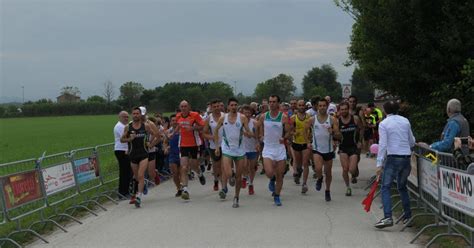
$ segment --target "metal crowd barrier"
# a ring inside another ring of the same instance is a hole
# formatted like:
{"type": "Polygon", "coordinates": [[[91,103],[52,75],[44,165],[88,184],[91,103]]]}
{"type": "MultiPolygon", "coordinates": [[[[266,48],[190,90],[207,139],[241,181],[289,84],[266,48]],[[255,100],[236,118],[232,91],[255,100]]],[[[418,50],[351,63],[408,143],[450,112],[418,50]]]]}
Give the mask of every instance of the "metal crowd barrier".
{"type": "Polygon", "coordinates": [[[40,222],[45,222],[47,218],[44,218],[44,210],[46,207],[46,202],[43,190],[41,186],[41,179],[39,170],[37,169],[38,159],[29,159],[27,160],[17,161],[0,165],[0,182],[2,203],[5,215],[6,222],[15,222],[16,230],[8,234],[7,239],[14,239],[13,237],[22,233],[28,233],[48,243],[46,239],[31,228],[35,225],[39,222],[32,223],[29,227],[22,227],[21,220],[26,217],[35,214],[40,214],[40,222]]]}
{"type": "Polygon", "coordinates": [[[73,216],[76,211],[82,209],[96,216],[98,215],[87,206],[95,206],[107,212],[107,209],[98,201],[101,197],[118,204],[109,194],[114,193],[120,197],[116,190],[109,190],[103,191],[104,186],[109,185],[118,180],[118,168],[113,153],[113,144],[106,144],[101,146],[78,149],[68,152],[45,156],[44,154],[38,159],[32,159],[0,164],[0,227],[15,223],[15,230],[0,238],[0,247],[8,242],[17,247],[22,246],[13,238],[21,233],[30,234],[48,243],[46,239],[33,229],[33,227],[42,224],[43,228],[49,223],[66,232],[65,227],[59,224],[64,218],[81,224],[83,223],[73,216]],[[35,214],[39,215],[38,221],[33,222],[24,218],[35,214]],[[61,212],[58,206],[64,206],[65,210],[61,212]],[[27,227],[22,227],[23,222],[28,222],[27,227]],[[51,216],[46,216],[46,212],[53,212],[51,216]]]}
{"type": "Polygon", "coordinates": [[[439,153],[437,155],[439,167],[438,166],[440,200],[441,206],[441,216],[448,221],[448,233],[438,234],[429,242],[427,246],[431,245],[437,239],[444,236],[455,236],[463,238],[467,243],[474,247],[474,198],[473,191],[474,175],[467,175],[466,168],[458,164],[452,154],[444,153],[439,153]],[[466,229],[470,234],[470,240],[450,225],[454,223],[466,229]],[[452,231],[453,228],[457,233],[452,231]]]}
{"type": "Polygon", "coordinates": [[[434,243],[438,238],[450,236],[459,237],[463,238],[472,247],[474,247],[474,197],[472,194],[472,184],[467,184],[471,191],[464,190],[462,194],[466,192],[471,192],[467,195],[459,195],[456,191],[458,184],[453,186],[452,181],[446,180],[450,177],[445,175],[455,175],[454,180],[459,176],[470,182],[474,181],[474,176],[466,174],[457,163],[452,154],[442,153],[417,145],[414,152],[416,159],[416,175],[410,175],[409,180],[409,188],[415,189],[415,183],[417,186],[419,199],[425,211],[415,215],[409,220],[401,230],[402,231],[414,221],[417,217],[426,216],[433,216],[435,219],[434,223],[424,226],[409,243],[414,243],[427,229],[436,227],[447,227],[447,231],[439,234],[432,238],[426,245],[427,248],[434,243]],[[463,227],[470,232],[470,242],[455,226],[455,224],[463,227]]]}
{"type": "MultiPolygon", "coordinates": [[[[111,163],[116,161],[114,150],[114,143],[108,143],[110,144],[105,144],[97,146],[95,148],[97,159],[101,161],[101,163],[111,163]]],[[[119,177],[118,164],[117,167],[109,168],[100,167],[100,178],[103,185],[108,185],[117,181],[119,177]]],[[[105,190],[100,193],[101,196],[105,197],[114,202],[116,202],[109,195],[114,195],[121,199],[126,197],[122,195],[116,190],[105,190]]]]}

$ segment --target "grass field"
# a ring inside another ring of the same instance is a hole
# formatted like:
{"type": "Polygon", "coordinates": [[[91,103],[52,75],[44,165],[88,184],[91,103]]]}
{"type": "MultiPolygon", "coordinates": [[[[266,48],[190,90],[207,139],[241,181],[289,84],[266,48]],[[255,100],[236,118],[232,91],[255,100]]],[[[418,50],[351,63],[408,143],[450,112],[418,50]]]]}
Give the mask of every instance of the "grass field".
{"type": "Polygon", "coordinates": [[[54,117],[19,118],[9,119],[0,119],[0,163],[39,157],[45,151],[50,154],[68,151],[78,148],[84,147],[95,146],[101,144],[110,143],[114,141],[113,132],[113,128],[117,121],[117,115],[99,115],[97,116],[76,116],[54,117]]]}

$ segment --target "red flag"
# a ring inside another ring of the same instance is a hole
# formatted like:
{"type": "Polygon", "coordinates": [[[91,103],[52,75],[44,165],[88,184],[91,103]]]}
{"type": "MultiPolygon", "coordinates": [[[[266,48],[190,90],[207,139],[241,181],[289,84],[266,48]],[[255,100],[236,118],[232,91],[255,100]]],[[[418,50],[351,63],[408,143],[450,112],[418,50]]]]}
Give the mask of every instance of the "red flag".
{"type": "Polygon", "coordinates": [[[367,212],[369,212],[371,207],[376,190],[378,186],[379,181],[377,179],[372,185],[371,189],[366,198],[362,201],[362,205],[364,205],[364,210],[367,212]]]}

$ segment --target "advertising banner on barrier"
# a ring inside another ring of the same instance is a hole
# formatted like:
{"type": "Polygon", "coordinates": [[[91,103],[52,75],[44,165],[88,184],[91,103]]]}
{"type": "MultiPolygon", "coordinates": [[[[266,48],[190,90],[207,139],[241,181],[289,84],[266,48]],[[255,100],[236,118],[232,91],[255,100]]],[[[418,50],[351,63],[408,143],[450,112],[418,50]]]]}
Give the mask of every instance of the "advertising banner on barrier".
{"type": "Polygon", "coordinates": [[[441,188],[442,203],[469,215],[474,217],[474,202],[473,189],[474,175],[470,175],[466,173],[448,168],[444,167],[440,167],[441,180],[439,181],[439,185],[441,188]]]}
{"type": "Polygon", "coordinates": [[[69,188],[75,186],[75,181],[73,169],[71,162],[66,163],[57,165],[47,168],[43,169],[42,172],[45,187],[46,195],[50,195],[69,188]]]}
{"type": "Polygon", "coordinates": [[[420,185],[424,191],[425,191],[431,195],[434,199],[438,200],[438,184],[437,165],[426,159],[422,158],[418,158],[418,164],[420,171],[420,185]]]}
{"type": "Polygon", "coordinates": [[[77,177],[79,184],[81,184],[89,181],[99,176],[99,164],[96,156],[91,156],[91,157],[74,160],[74,170],[76,171],[77,177]]]}
{"type": "Polygon", "coordinates": [[[42,193],[40,184],[39,173],[36,171],[31,171],[29,172],[25,172],[3,177],[1,178],[3,187],[2,192],[5,197],[5,203],[7,210],[23,204],[39,199],[43,196],[42,193]]]}
{"type": "Polygon", "coordinates": [[[412,183],[414,186],[418,187],[418,177],[417,172],[417,157],[414,153],[411,157],[411,169],[410,174],[408,177],[408,181],[412,183]]]}

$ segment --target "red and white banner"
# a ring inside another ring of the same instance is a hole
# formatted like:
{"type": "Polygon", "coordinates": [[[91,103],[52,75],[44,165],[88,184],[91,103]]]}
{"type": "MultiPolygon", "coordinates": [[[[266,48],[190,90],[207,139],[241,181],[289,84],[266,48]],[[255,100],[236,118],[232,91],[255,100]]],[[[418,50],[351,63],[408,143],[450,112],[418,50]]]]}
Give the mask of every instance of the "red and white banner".
{"type": "Polygon", "coordinates": [[[444,167],[440,167],[440,174],[439,187],[441,187],[441,191],[442,203],[469,215],[474,217],[474,202],[473,189],[474,175],[470,175],[464,172],[459,171],[444,167]]]}
{"type": "Polygon", "coordinates": [[[42,172],[45,187],[46,195],[50,195],[75,186],[75,181],[72,163],[68,162],[66,163],[47,168],[43,169],[42,172]]]}

